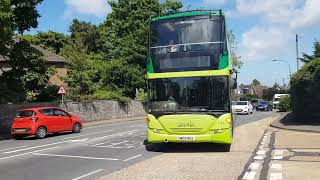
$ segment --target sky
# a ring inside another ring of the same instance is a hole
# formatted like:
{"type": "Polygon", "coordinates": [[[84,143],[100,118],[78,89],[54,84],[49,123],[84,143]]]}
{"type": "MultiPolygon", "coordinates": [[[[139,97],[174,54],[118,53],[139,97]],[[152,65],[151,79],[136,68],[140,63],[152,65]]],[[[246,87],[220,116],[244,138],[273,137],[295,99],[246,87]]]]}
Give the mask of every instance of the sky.
{"type": "MultiPolygon", "coordinates": [[[[283,81],[288,85],[289,71],[288,63],[293,73],[297,71],[296,54],[295,35],[299,34],[299,56],[301,57],[301,51],[311,55],[313,48],[313,43],[316,39],[320,39],[320,12],[318,8],[320,5],[320,0],[180,0],[183,4],[185,9],[189,8],[194,9],[222,9],[226,14],[227,23],[228,29],[233,31],[236,37],[237,45],[237,52],[244,64],[239,73],[238,84],[250,84],[253,79],[257,79],[264,85],[272,86],[276,82],[282,85],[283,81]],[[285,60],[283,61],[273,62],[272,59],[285,60]]],[[[45,0],[37,7],[41,15],[38,27],[27,33],[33,34],[39,31],[48,31],[50,30],[64,33],[68,33],[68,29],[72,20],[76,18],[98,24],[104,21],[107,15],[111,10],[107,0],[45,0]]],[[[303,64],[299,62],[300,66],[303,64]]]]}

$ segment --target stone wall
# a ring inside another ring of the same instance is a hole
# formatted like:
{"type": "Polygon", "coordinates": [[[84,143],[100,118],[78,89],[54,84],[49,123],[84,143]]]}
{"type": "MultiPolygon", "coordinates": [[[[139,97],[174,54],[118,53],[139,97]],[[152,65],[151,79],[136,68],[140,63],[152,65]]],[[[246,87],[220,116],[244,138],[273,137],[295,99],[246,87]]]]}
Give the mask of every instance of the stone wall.
{"type": "Polygon", "coordinates": [[[134,117],[147,115],[146,114],[143,104],[139,101],[132,101],[127,104],[122,104],[115,101],[96,101],[94,102],[85,102],[87,103],[79,102],[68,102],[63,104],[49,103],[39,103],[17,104],[0,104],[0,131],[7,131],[11,126],[14,115],[17,110],[34,107],[60,106],[67,111],[81,118],[83,122],[87,122],[105,120],[119,118],[134,117]]]}

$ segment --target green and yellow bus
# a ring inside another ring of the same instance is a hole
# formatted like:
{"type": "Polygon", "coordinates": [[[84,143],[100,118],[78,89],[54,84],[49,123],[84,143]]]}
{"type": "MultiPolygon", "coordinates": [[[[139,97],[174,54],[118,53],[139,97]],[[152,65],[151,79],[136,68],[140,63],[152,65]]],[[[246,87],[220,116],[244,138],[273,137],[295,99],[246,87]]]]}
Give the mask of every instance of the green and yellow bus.
{"type": "Polygon", "coordinates": [[[147,127],[148,125],[148,143],[154,143],[173,142],[177,143],[184,142],[207,142],[224,144],[228,151],[232,142],[234,117],[231,106],[231,99],[233,90],[236,86],[236,73],[231,67],[231,59],[225,22],[225,14],[220,10],[200,10],[175,13],[155,18],[150,21],[148,61],[147,66],[148,108],[147,127]]]}

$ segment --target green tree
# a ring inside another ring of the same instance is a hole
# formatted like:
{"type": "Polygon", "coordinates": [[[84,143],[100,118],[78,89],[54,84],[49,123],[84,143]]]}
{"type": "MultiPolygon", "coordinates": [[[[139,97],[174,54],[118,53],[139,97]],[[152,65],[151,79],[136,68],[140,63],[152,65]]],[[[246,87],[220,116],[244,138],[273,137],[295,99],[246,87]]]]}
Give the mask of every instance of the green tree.
{"type": "Polygon", "coordinates": [[[55,32],[51,31],[47,32],[38,32],[35,36],[33,40],[31,38],[31,43],[33,43],[34,44],[52,51],[57,54],[59,54],[61,49],[66,42],[67,36],[62,33],[55,32]]]}
{"type": "Polygon", "coordinates": [[[238,70],[243,66],[243,62],[241,60],[241,56],[239,56],[236,54],[237,46],[236,38],[233,32],[234,31],[229,31],[228,34],[228,39],[230,44],[231,50],[231,58],[232,58],[231,60],[232,66],[238,70]]]}
{"type": "Polygon", "coordinates": [[[34,100],[49,87],[48,82],[49,77],[53,73],[52,69],[46,70],[43,58],[42,57],[42,53],[30,45],[29,41],[16,35],[15,33],[23,34],[23,32],[37,27],[39,14],[36,7],[43,0],[2,0],[0,4],[0,54],[1,58],[8,62],[12,69],[9,71],[5,71],[2,70],[0,90],[1,97],[5,97],[5,99],[1,101],[15,101],[34,100]]]}
{"type": "Polygon", "coordinates": [[[257,85],[261,85],[260,81],[259,81],[256,79],[255,78],[252,82],[252,85],[257,86],[257,85]]]}
{"type": "Polygon", "coordinates": [[[102,37],[106,43],[105,42],[106,56],[107,58],[116,59],[123,59],[127,63],[137,65],[144,69],[146,65],[146,60],[148,41],[148,31],[149,19],[163,14],[167,12],[176,12],[182,7],[182,3],[172,0],[167,0],[162,4],[157,0],[112,0],[109,1],[112,8],[112,12],[108,16],[105,22],[100,25],[101,33],[102,37]]]}
{"type": "Polygon", "coordinates": [[[70,27],[69,26],[69,31],[71,34],[71,41],[76,40],[80,40],[83,45],[83,49],[84,47],[86,51],[86,53],[92,53],[90,52],[98,53],[102,51],[103,50],[102,48],[103,42],[100,35],[99,29],[97,26],[85,21],[80,21],[76,19],[74,19],[70,27]]]}
{"type": "Polygon", "coordinates": [[[314,43],[314,47],[313,54],[311,55],[305,54],[307,53],[303,53],[303,58],[300,60],[302,61],[306,63],[307,63],[317,58],[320,58],[320,42],[316,40],[314,43]]]}

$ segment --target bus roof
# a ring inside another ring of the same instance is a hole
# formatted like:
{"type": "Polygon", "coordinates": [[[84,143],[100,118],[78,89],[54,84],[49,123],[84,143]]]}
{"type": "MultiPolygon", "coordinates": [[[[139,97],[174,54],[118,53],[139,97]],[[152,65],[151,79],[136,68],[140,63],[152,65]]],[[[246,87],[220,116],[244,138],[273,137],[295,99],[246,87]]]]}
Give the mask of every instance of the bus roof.
{"type": "Polygon", "coordinates": [[[222,16],[224,16],[224,12],[223,14],[222,10],[193,10],[189,11],[184,11],[173,14],[168,14],[163,16],[155,17],[157,18],[152,18],[151,21],[158,21],[163,19],[167,19],[183,17],[191,16],[204,15],[222,16]]]}

